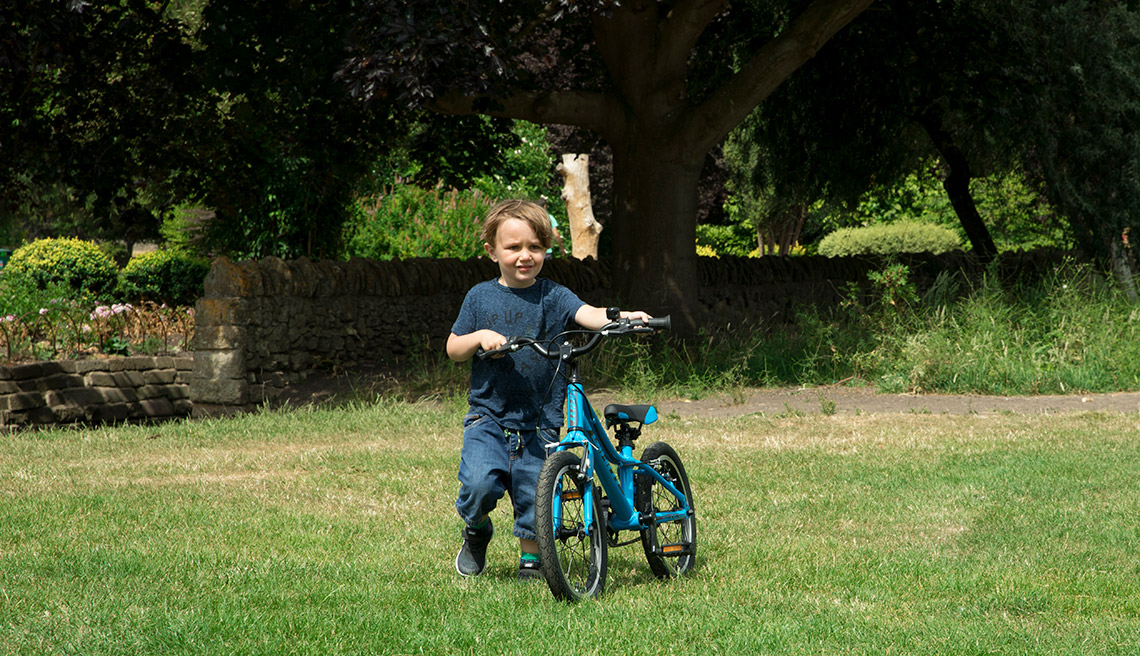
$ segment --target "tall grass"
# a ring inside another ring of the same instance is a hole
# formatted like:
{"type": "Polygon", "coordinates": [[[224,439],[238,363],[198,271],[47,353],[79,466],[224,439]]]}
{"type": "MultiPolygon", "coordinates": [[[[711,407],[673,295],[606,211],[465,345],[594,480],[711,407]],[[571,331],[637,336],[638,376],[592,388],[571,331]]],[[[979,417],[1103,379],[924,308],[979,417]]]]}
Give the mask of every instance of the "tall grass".
{"type": "Polygon", "coordinates": [[[680,343],[659,338],[641,342],[610,343],[586,365],[587,380],[599,385],[658,390],[664,387],[682,395],[699,396],[738,387],[849,384],[872,386],[886,392],[933,392],[1020,395],[1140,390],[1140,306],[1131,303],[1123,293],[1082,267],[1067,263],[1036,283],[1005,283],[992,274],[973,284],[955,275],[943,275],[927,290],[916,289],[905,266],[897,265],[872,273],[870,290],[851,290],[845,302],[830,312],[803,308],[790,325],[713,330],[692,342],[680,343]]]}
{"type": "Polygon", "coordinates": [[[541,653],[702,654],[715,653],[846,654],[1135,654],[1140,647],[1140,487],[1140,445],[1136,415],[992,416],[756,416],[716,420],[668,415],[647,429],[643,440],[666,440],[680,452],[692,481],[698,510],[699,564],[690,576],[666,583],[653,579],[638,544],[611,549],[607,595],[572,607],[555,601],[543,586],[515,582],[519,543],[510,536],[509,502],[492,513],[498,531],[484,576],[464,581],[453,570],[461,525],[453,510],[462,408],[377,401],[333,409],[266,412],[234,418],[143,426],[27,432],[7,436],[0,462],[0,654],[396,654],[541,653]]]}

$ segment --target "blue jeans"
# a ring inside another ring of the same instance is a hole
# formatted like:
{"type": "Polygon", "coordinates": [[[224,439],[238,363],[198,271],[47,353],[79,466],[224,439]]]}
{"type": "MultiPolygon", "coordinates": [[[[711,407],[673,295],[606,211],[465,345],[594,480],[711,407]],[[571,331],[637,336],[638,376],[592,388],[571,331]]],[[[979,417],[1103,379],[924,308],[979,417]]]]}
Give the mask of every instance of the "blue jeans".
{"type": "Polygon", "coordinates": [[[535,540],[534,507],[537,478],[546,456],[545,444],[558,441],[558,429],[547,429],[524,431],[503,430],[491,417],[480,414],[468,414],[464,420],[464,433],[458,477],[460,489],[456,504],[457,511],[466,524],[471,525],[493,510],[506,491],[510,493],[515,519],[513,533],[517,538],[535,540]]]}

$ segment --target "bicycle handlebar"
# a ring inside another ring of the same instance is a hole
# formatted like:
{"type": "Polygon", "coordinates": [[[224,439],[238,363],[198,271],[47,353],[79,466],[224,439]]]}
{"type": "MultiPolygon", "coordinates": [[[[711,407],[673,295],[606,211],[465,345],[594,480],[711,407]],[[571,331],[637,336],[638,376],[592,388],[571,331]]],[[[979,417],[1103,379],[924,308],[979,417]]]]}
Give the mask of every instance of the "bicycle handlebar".
{"type": "Polygon", "coordinates": [[[603,336],[614,336],[630,334],[644,334],[671,329],[671,317],[667,316],[649,319],[645,322],[619,319],[608,324],[599,330],[572,330],[561,333],[552,340],[538,341],[527,337],[515,336],[509,337],[505,343],[497,349],[486,351],[480,348],[474,357],[481,359],[514,352],[525,347],[530,347],[545,358],[571,360],[594,350],[603,336]],[[578,347],[571,346],[567,343],[565,348],[559,345],[559,338],[572,334],[587,334],[591,337],[585,345],[578,347]]]}

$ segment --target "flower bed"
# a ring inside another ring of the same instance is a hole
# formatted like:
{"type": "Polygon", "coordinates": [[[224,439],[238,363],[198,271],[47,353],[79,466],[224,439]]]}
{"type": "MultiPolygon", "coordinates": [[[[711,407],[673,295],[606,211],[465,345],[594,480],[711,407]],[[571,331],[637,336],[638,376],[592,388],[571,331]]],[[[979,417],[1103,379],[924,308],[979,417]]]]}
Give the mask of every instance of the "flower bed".
{"type": "Polygon", "coordinates": [[[18,315],[8,314],[0,317],[0,364],[66,359],[80,359],[97,355],[173,355],[189,350],[194,328],[193,309],[188,307],[171,307],[149,303],[135,305],[124,303],[89,306],[75,300],[53,299],[37,310],[18,315]]]}

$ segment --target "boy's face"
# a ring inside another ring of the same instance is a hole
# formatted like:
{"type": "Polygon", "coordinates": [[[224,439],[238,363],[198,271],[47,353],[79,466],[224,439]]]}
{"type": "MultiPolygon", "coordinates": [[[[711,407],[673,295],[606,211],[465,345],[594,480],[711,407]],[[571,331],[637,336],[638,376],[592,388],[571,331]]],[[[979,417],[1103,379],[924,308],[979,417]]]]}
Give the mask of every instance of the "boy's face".
{"type": "Polygon", "coordinates": [[[501,275],[500,282],[508,287],[517,288],[526,288],[533,284],[543,265],[546,249],[530,225],[520,219],[507,219],[498,228],[494,245],[485,242],[484,248],[491,259],[499,265],[501,275]]]}

